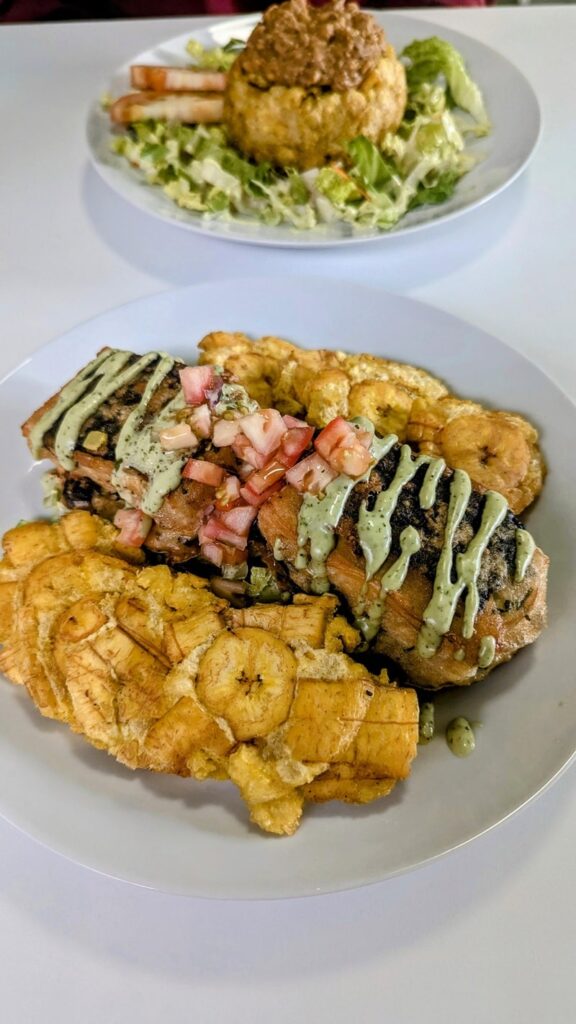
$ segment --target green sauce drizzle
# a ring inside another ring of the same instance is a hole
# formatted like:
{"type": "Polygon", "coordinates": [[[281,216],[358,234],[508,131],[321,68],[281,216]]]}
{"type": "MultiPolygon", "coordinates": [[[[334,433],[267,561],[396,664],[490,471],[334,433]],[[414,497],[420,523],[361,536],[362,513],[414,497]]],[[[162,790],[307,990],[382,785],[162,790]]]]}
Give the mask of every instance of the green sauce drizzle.
{"type": "MultiPolygon", "coordinates": [[[[330,586],[326,568],[326,561],[335,544],[335,531],[341,518],[347,501],[354,487],[359,483],[368,479],[372,471],[373,465],[360,479],[354,479],[344,474],[340,475],[327,486],[322,497],[309,494],[304,495],[299,515],[298,526],[298,552],[295,562],[296,569],[308,569],[312,576],[311,589],[316,594],[326,593],[330,586]],[[305,549],[309,542],[309,556],[305,549]]],[[[393,446],[398,441],[394,434],[383,439],[373,438],[370,451],[376,464],[393,446]]]]}
{"type": "Polygon", "coordinates": [[[533,538],[530,533],[523,529],[517,529],[515,537],[516,547],[515,581],[520,582],[524,579],[527,569],[532,560],[536,546],[533,538]]]}
{"type": "MultiPolygon", "coordinates": [[[[422,455],[413,460],[409,445],[403,445],[394,476],[388,488],[378,494],[373,509],[369,512],[365,501],[360,507],[357,530],[359,539],[366,562],[366,575],[369,580],[381,567],[389,556],[392,538],[391,529],[391,519],[394,513],[402,490],[406,483],[412,480],[422,466],[428,463],[428,469],[420,491],[420,504],[422,508],[430,508],[435,498],[437,484],[445,468],[445,462],[428,455],[422,455]]],[[[391,450],[391,443],[386,450],[391,450]]]]}
{"type": "MultiPolygon", "coordinates": [[[[35,424],[28,438],[33,452],[38,458],[42,449],[44,436],[60,420],[54,443],[55,453],[61,465],[68,470],[74,468],[74,453],[83,424],[115,392],[133,381],[153,362],[157,362],[138,405],[129,413],[122,427],[115,450],[116,466],[112,479],[122,493],[122,476],[125,470],[133,468],[148,477],[148,484],[140,506],[145,513],[152,514],[158,510],[165,496],[177,487],[180,481],[182,467],[190,452],[163,451],[157,435],[161,428],[174,422],[175,414],[186,405],[183,393],[179,392],[146,427],[142,425],[148,407],[155,393],[177,361],[163,353],[151,352],[130,363],[132,353],[119,350],[105,349],[67,385],[62,390],[57,400],[35,424]]],[[[127,504],[133,504],[133,495],[126,494],[127,504]]]]}
{"type": "Polygon", "coordinates": [[[494,660],[496,649],[496,642],[494,637],[490,636],[486,636],[481,639],[479,647],[478,658],[478,666],[481,668],[487,668],[494,660]]]}
{"type": "Polygon", "coordinates": [[[435,730],[435,708],[433,702],[425,702],[420,705],[419,720],[419,734],[418,743],[424,745],[428,743],[433,739],[435,730]]]}
{"type": "Polygon", "coordinates": [[[151,423],[141,426],[150,402],[158,388],[173,368],[175,361],[172,357],[159,353],[159,361],[145,389],[140,402],[130,413],[121,429],[116,448],[117,467],[113,475],[114,482],[121,491],[123,471],[132,468],[148,476],[149,483],[141,501],[141,511],[151,515],[158,511],[166,495],[175,489],[180,481],[182,468],[190,454],[190,450],[164,451],[157,436],[160,430],[174,421],[175,414],[186,406],[182,391],[164,407],[151,423]]]}
{"type": "Polygon", "coordinates": [[[446,741],[452,753],[456,756],[463,758],[470,756],[475,748],[475,738],[473,729],[470,723],[466,718],[460,716],[453,719],[448,725],[446,729],[446,741]]]}
{"type": "Polygon", "coordinates": [[[442,636],[450,630],[460,596],[466,589],[462,634],[466,639],[472,636],[479,603],[477,580],[480,572],[482,556],[493,534],[505,517],[508,507],[506,500],[495,492],[487,492],[480,527],[465,551],[456,556],[456,580],[452,583],[453,561],[453,547],[457,530],[465,513],[471,493],[471,481],[467,474],[460,470],[455,470],[451,485],[447,522],[444,542],[437,566],[433,587],[433,595],[423,614],[423,623],[417,639],[417,653],[426,659],[434,655],[440,644],[442,636]]]}
{"type": "Polygon", "coordinates": [[[132,355],[128,352],[113,351],[106,360],[101,363],[91,380],[96,382],[94,387],[71,404],[62,419],[55,438],[55,453],[60,464],[65,468],[70,470],[74,468],[74,451],[78,441],[79,434],[86,420],[98,410],[104,401],[122,387],[130,383],[139,376],[146,367],[158,357],[153,352],[142,357],[127,367],[126,364],[132,355]]]}
{"type": "Polygon", "coordinates": [[[371,602],[364,614],[357,615],[356,621],[366,640],[372,639],[378,631],[382,618],[387,593],[398,590],[404,583],[408,570],[411,556],[420,550],[421,542],[418,533],[414,527],[408,526],[402,532],[399,538],[401,553],[397,559],[382,577],[381,582],[379,597],[371,602]]]}
{"type": "MultiPolygon", "coordinates": [[[[104,349],[101,353],[77,374],[75,378],[63,387],[56,401],[37,421],[30,431],[28,440],[33,454],[35,458],[40,458],[44,437],[64,413],[73,406],[96,378],[97,372],[113,353],[111,349],[104,349]]],[[[126,353],[126,359],[130,355],[126,353]]]]}

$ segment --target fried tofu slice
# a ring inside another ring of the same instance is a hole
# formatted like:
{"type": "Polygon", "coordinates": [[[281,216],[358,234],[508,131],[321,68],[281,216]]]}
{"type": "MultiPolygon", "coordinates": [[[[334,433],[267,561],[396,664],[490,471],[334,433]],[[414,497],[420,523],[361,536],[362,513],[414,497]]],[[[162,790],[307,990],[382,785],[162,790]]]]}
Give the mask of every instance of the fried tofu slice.
{"type": "Polygon", "coordinates": [[[266,605],[238,610],[213,593],[204,579],[160,567],[142,567],[117,556],[116,529],[85,512],[73,512],[55,524],[31,523],[8,532],[0,568],[1,669],[15,682],[23,684],[40,713],[63,723],[126,766],[203,779],[232,779],[246,802],[252,821],[267,832],[289,836],[298,828],[305,800],[327,799],[331,787],[336,799],[362,801],[388,792],[395,779],[404,777],[415,755],[418,732],[418,707],[414,691],[390,687],[344,653],[358,644],[358,633],[337,614],[336,598],[303,596],[293,605],[266,605]]]}
{"type": "Polygon", "coordinates": [[[225,73],[201,69],[150,65],[131,65],[130,70],[130,83],[133,88],[140,90],[150,90],[157,93],[172,92],[223,92],[226,87],[227,77],[225,73]]]}
{"type": "Polygon", "coordinates": [[[127,125],[135,122],[151,119],[187,124],[217,123],[223,121],[223,100],[221,92],[168,92],[142,91],[123,96],[114,101],[109,108],[110,119],[114,125],[127,125]]]}

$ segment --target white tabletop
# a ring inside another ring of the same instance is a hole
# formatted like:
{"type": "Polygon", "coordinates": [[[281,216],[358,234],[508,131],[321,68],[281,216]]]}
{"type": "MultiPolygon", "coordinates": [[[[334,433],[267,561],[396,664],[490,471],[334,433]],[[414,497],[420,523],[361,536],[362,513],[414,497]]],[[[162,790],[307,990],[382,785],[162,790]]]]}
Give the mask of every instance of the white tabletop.
{"type": "MultiPolygon", "coordinates": [[[[157,1021],[230,1022],[407,1022],[464,1019],[470,1024],[572,1024],[576,1019],[574,971],[576,878],[576,769],[572,768],[547,792],[499,828],[422,870],[364,890],[310,899],[268,903],[226,903],[178,898],[143,890],[99,876],[65,861],[0,821],[0,1018],[7,1023],[150,1024],[157,1021]]],[[[387,245],[309,253],[264,250],[194,236],[131,209],[105,187],[88,166],[84,138],[85,110],[109,72],[132,54],[194,26],[194,20],[4,27],[0,30],[2,110],[0,240],[1,375],[56,334],[112,306],[154,292],[224,275],[287,274],[302,270],[363,281],[424,300],[480,326],[528,355],[576,400],[576,360],[573,339],[576,251],[576,128],[573,62],[576,8],[550,6],[422,12],[426,19],[468,33],[501,51],[529,77],[540,98],[544,119],[543,139],[527,173],[500,197],[451,224],[387,245]]]]}

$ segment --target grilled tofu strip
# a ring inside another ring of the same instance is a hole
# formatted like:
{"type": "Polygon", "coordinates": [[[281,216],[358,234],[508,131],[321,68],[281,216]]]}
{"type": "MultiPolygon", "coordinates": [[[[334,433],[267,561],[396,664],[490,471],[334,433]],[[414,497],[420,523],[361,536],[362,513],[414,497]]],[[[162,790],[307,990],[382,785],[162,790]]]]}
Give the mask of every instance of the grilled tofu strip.
{"type": "MultiPolygon", "coordinates": [[[[49,458],[56,466],[60,477],[64,500],[68,507],[93,511],[113,520],[115,512],[126,506],[141,509],[150,482],[146,474],[129,467],[117,478],[117,448],[122,429],[130,413],[138,407],[163,357],[157,353],[151,353],[150,361],[144,364],[146,358],[105,348],[97,359],[111,353],[126,356],[122,369],[111,373],[108,392],[84,418],[70,438],[68,447],[59,439],[74,394],[68,392],[68,403],[62,399],[78,378],[74,378],[32,415],[21,428],[36,458],[49,458]],[[60,401],[62,411],[53,422],[54,414],[60,401]],[[62,464],[67,455],[68,465],[62,464]],[[43,430],[42,423],[50,424],[43,430]]],[[[146,547],[167,557],[170,562],[187,561],[199,552],[195,540],[205,509],[213,501],[214,489],[201,483],[179,478],[175,487],[166,494],[153,514],[154,524],[145,542],[146,547]]],[[[155,389],[143,413],[142,427],[146,428],[173,403],[177,404],[181,391],[178,369],[184,364],[171,359],[165,373],[155,389]]],[[[97,366],[88,377],[85,398],[96,392],[101,367],[97,366]]],[[[225,462],[230,452],[208,454],[206,458],[225,462]]]]}
{"type": "MultiPolygon", "coordinates": [[[[395,488],[404,446],[395,444],[374,468],[367,481],[355,484],[346,500],[325,559],[323,587],[343,597],[375,650],[399,663],[414,683],[430,688],[469,684],[512,657],[521,648],[535,640],[546,624],[546,589],[548,558],[537,548],[525,558],[523,546],[529,536],[499,496],[473,490],[461,500],[460,517],[456,513],[458,484],[466,475],[446,468],[436,483],[435,501],[426,509],[421,505],[424,465],[401,488],[388,523],[390,534],[387,558],[372,575],[366,570],[366,535],[361,546],[362,516],[383,528],[384,515],[379,514],[395,488]],[[486,529],[492,513],[493,528],[486,529]]],[[[296,585],[306,592],[318,592],[318,567],[310,557],[310,539],[303,535],[303,508],[306,498],[287,485],[259,509],[258,525],[271,551],[280,556],[296,585]]]]}
{"type": "MultiPolygon", "coordinates": [[[[304,593],[322,594],[330,589],[345,600],[357,625],[376,651],[395,660],[418,685],[433,688],[471,683],[536,639],[546,622],[546,582],[548,561],[498,492],[476,490],[463,469],[447,469],[443,460],[422,453],[415,458],[408,445],[398,445],[393,434],[381,439],[372,434],[370,453],[375,464],[359,481],[340,474],[318,495],[300,494],[287,484],[265,500],[247,545],[228,549],[228,565],[263,563],[277,572],[279,587],[286,590],[285,575],[304,593]]],[[[190,416],[179,380],[180,363],[158,352],[142,356],[106,348],[22,427],[35,456],[52,458],[62,479],[65,500],[74,505],[79,491],[81,506],[111,517],[124,502],[154,520],[144,545],[172,562],[187,561],[198,554],[197,534],[213,507],[214,487],[182,478],[181,470],[191,451],[164,452],[158,444],[158,425],[190,416]]],[[[238,475],[241,459],[228,447],[216,448],[195,438],[203,457],[238,475]]]]}
{"type": "Polygon", "coordinates": [[[131,87],[140,90],[150,90],[157,93],[174,92],[223,92],[226,87],[227,77],[225,73],[199,69],[163,66],[141,65],[133,65],[130,69],[131,87]]]}
{"type": "Polygon", "coordinates": [[[221,93],[200,92],[196,93],[178,92],[159,92],[147,91],[130,94],[119,98],[111,106],[109,112],[111,120],[114,124],[123,125],[145,120],[152,119],[188,124],[220,123],[223,119],[223,99],[221,93]]]}

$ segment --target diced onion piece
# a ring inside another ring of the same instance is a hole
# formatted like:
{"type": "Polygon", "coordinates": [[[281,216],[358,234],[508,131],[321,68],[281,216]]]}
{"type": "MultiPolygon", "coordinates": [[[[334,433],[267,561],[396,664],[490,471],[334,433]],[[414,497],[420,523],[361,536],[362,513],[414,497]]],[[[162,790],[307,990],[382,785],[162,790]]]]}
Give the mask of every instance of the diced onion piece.
{"type": "Polygon", "coordinates": [[[205,403],[194,409],[189,418],[189,421],[193,431],[197,437],[205,439],[209,438],[212,433],[212,420],[210,410],[208,405],[205,403]]]}
{"type": "Polygon", "coordinates": [[[221,545],[210,541],[207,541],[201,545],[201,553],[204,558],[219,567],[222,565],[223,561],[224,551],[221,545]]]}
{"type": "Polygon", "coordinates": [[[314,428],[304,424],[303,426],[295,427],[289,429],[282,439],[280,446],[276,454],[276,459],[280,462],[287,468],[293,466],[311,443],[314,433],[314,428]]]}
{"type": "Polygon", "coordinates": [[[182,471],[183,478],[193,480],[210,486],[217,487],[222,483],[226,474],[223,468],[207,461],[198,459],[190,459],[185,465],[182,471]]]}
{"type": "Polygon", "coordinates": [[[245,483],[254,491],[258,494],[261,494],[279,480],[280,480],[286,475],[286,467],[280,461],[274,460],[261,469],[251,474],[245,483]]]}
{"type": "Polygon", "coordinates": [[[341,417],[336,417],[319,433],[314,442],[315,449],[330,465],[335,471],[354,477],[362,476],[374,461],[366,443],[369,432],[356,428],[341,417]]]}
{"type": "Polygon", "coordinates": [[[255,507],[249,506],[240,506],[220,513],[219,519],[225,526],[241,536],[247,536],[258,512],[255,507]]]}
{"type": "Polygon", "coordinates": [[[281,414],[276,409],[265,409],[240,418],[239,423],[244,433],[249,440],[252,447],[261,455],[269,456],[275,452],[287,429],[281,414]]]}
{"type": "Polygon", "coordinates": [[[252,468],[261,469],[266,464],[267,456],[259,452],[251,445],[250,441],[243,433],[239,433],[232,445],[232,449],[239,459],[244,462],[249,464],[252,468]]]}
{"type": "Polygon", "coordinates": [[[222,546],[223,550],[223,565],[230,566],[246,565],[246,554],[243,550],[223,544],[222,546]]]}
{"type": "Polygon", "coordinates": [[[349,439],[354,432],[354,429],[343,417],[339,416],[333,419],[320,432],[315,439],[314,446],[320,455],[328,462],[332,451],[341,443],[349,439]]]}
{"type": "Polygon", "coordinates": [[[161,429],[158,436],[162,447],[165,451],[171,451],[183,449],[195,449],[198,445],[198,440],[194,434],[189,424],[185,423],[179,423],[174,426],[161,429]]]}
{"type": "Polygon", "coordinates": [[[286,481],[300,492],[307,492],[315,495],[325,490],[326,486],[339,474],[319,455],[314,453],[298,463],[286,472],[286,481]]]}
{"type": "Polygon", "coordinates": [[[366,449],[370,448],[374,439],[374,435],[369,431],[356,427],[355,430],[356,438],[366,449]]]}
{"type": "Polygon", "coordinates": [[[211,589],[216,596],[230,600],[236,597],[243,597],[246,593],[246,587],[245,583],[239,580],[224,579],[215,575],[210,581],[211,589]]]}
{"type": "Polygon", "coordinates": [[[285,424],[288,429],[297,428],[308,428],[309,425],[305,421],[292,416],[287,414],[283,416],[283,418],[285,424]]]}
{"type": "Polygon", "coordinates": [[[206,541],[220,541],[225,544],[228,544],[241,550],[245,550],[247,543],[247,536],[241,536],[230,529],[220,520],[214,517],[203,524],[198,533],[198,536],[202,544],[206,541]]]}
{"type": "Polygon", "coordinates": [[[131,547],[141,547],[145,541],[153,524],[153,519],[141,511],[136,509],[125,509],[117,512],[114,519],[114,524],[120,531],[117,541],[119,544],[131,547]]]}
{"type": "Polygon", "coordinates": [[[187,405],[200,406],[206,402],[208,393],[213,394],[216,390],[220,391],[223,381],[212,366],[187,366],[179,370],[180,381],[187,405]]]}
{"type": "Polygon", "coordinates": [[[355,440],[349,444],[344,444],[338,447],[331,453],[330,462],[332,468],[343,474],[356,478],[365,474],[374,460],[369,451],[363,446],[361,442],[355,440]]]}
{"type": "Polygon", "coordinates": [[[217,447],[226,447],[232,445],[237,436],[241,433],[241,428],[237,420],[215,420],[212,431],[212,438],[213,444],[217,447]]]}
{"type": "Polygon", "coordinates": [[[228,509],[240,500],[240,481],[236,476],[227,475],[222,484],[218,486],[215,497],[215,503],[217,508],[222,509],[228,509]]]}
{"type": "Polygon", "coordinates": [[[245,482],[250,476],[254,472],[254,467],[247,462],[242,462],[238,469],[238,475],[241,481],[245,482]]]}
{"type": "Polygon", "coordinates": [[[245,501],[254,506],[257,507],[261,505],[273,494],[280,489],[282,485],[282,481],[279,481],[260,494],[258,494],[248,485],[242,487],[240,492],[245,501]]]}

